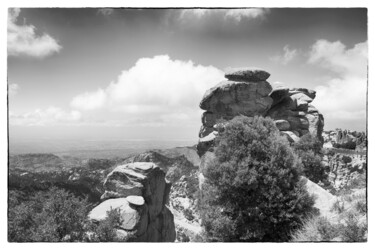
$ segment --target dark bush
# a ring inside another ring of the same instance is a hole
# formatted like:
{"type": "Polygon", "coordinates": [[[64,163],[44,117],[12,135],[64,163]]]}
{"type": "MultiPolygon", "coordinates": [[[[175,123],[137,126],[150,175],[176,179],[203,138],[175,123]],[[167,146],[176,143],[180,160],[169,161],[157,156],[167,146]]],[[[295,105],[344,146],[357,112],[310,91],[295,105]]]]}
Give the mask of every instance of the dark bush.
{"type": "Polygon", "coordinates": [[[308,133],[308,134],[302,136],[300,140],[293,145],[295,151],[301,159],[303,167],[303,173],[307,178],[316,183],[322,182],[324,185],[328,185],[329,183],[328,179],[329,167],[324,165],[322,161],[322,145],[320,141],[315,137],[308,133]]]}
{"type": "Polygon", "coordinates": [[[251,118],[245,117],[236,117],[225,125],[225,130],[219,134],[215,142],[215,159],[207,165],[207,169],[202,169],[206,178],[203,188],[201,215],[208,241],[288,241],[290,230],[295,230],[309,214],[313,212],[313,199],[307,192],[305,188],[305,182],[301,181],[300,176],[302,170],[300,161],[294,153],[286,139],[280,136],[279,132],[272,120],[268,118],[258,117],[251,118]]]}
{"type": "Polygon", "coordinates": [[[8,240],[12,242],[35,242],[46,241],[50,242],[61,241],[81,241],[85,240],[85,225],[87,222],[87,214],[89,207],[87,200],[78,198],[63,190],[53,187],[48,192],[42,191],[38,192],[28,200],[21,203],[17,206],[9,208],[8,217],[8,240]]]}

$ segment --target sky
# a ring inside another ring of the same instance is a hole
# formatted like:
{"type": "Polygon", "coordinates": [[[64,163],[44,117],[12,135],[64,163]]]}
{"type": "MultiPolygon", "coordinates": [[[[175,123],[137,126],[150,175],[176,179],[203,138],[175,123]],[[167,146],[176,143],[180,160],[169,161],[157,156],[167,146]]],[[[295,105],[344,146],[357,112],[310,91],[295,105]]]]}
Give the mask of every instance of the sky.
{"type": "Polygon", "coordinates": [[[366,130],[366,101],[368,56],[367,27],[367,10],[363,8],[277,8],[221,9],[169,9],[23,8],[19,9],[9,9],[7,42],[8,58],[9,132],[10,139],[36,138],[111,140],[194,140],[198,140],[198,132],[201,125],[199,103],[205,91],[223,80],[225,68],[251,66],[266,69],[271,75],[268,81],[272,84],[282,84],[289,87],[301,87],[317,90],[317,96],[313,103],[325,117],[325,130],[340,128],[362,131],[366,130]]]}

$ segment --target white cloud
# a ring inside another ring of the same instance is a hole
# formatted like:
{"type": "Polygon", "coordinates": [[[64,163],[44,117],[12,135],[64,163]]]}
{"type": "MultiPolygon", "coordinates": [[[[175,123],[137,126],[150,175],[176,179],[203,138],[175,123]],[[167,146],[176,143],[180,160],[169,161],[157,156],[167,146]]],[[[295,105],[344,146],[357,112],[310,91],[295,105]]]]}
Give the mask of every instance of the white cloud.
{"type": "Polygon", "coordinates": [[[294,59],[295,59],[298,54],[298,53],[297,49],[291,49],[290,50],[289,45],[285,45],[283,49],[283,54],[281,55],[277,55],[270,58],[271,60],[272,61],[283,64],[284,65],[288,64],[290,62],[294,59]]]}
{"type": "Polygon", "coordinates": [[[75,97],[71,102],[72,107],[77,107],[82,110],[93,110],[97,109],[101,107],[105,104],[106,100],[106,94],[103,89],[98,89],[96,92],[86,93],[80,95],[75,97]]]}
{"type": "Polygon", "coordinates": [[[366,116],[366,101],[367,79],[367,63],[368,53],[367,42],[357,44],[352,48],[348,48],[339,41],[334,42],[330,42],[326,40],[318,40],[311,48],[308,61],[311,64],[318,65],[326,69],[335,74],[335,76],[331,78],[321,85],[316,88],[317,94],[314,104],[323,114],[326,118],[344,121],[356,120],[364,123],[366,116]]]}
{"type": "Polygon", "coordinates": [[[239,22],[243,19],[247,19],[264,18],[264,17],[268,12],[269,14],[269,9],[253,8],[255,9],[234,9],[226,10],[225,17],[225,18],[229,19],[233,19],[237,22],[239,22]]]}
{"type": "Polygon", "coordinates": [[[7,44],[8,48],[8,55],[14,56],[25,55],[41,58],[45,57],[52,54],[60,51],[62,47],[58,44],[56,40],[49,35],[44,33],[43,35],[39,36],[34,32],[36,28],[32,25],[17,25],[16,23],[20,12],[20,8],[10,8],[8,12],[7,44]]]}
{"type": "Polygon", "coordinates": [[[123,71],[115,82],[110,83],[105,89],[99,89],[95,91],[81,94],[73,98],[70,105],[75,109],[85,111],[89,110],[107,113],[118,114],[119,119],[137,121],[143,124],[152,123],[159,123],[173,125],[180,123],[186,125],[193,123],[199,123],[200,119],[199,103],[205,91],[219,82],[224,79],[224,73],[220,70],[212,66],[195,65],[192,61],[171,60],[168,55],[162,55],[151,58],[140,58],[133,67],[128,70],[123,71]]]}
{"type": "Polygon", "coordinates": [[[9,114],[9,121],[10,125],[32,126],[63,125],[69,125],[77,123],[81,120],[81,112],[74,110],[68,112],[60,108],[51,106],[44,110],[40,109],[36,109],[35,111],[26,113],[21,115],[18,115],[10,111],[9,114]]]}
{"type": "Polygon", "coordinates": [[[8,86],[9,96],[14,96],[18,93],[19,87],[19,85],[15,83],[10,83],[8,86]]]}
{"type": "Polygon", "coordinates": [[[114,9],[108,8],[101,8],[103,9],[99,9],[97,12],[97,13],[102,15],[107,16],[111,15],[114,11],[114,9]]]}
{"type": "Polygon", "coordinates": [[[190,9],[182,10],[180,14],[180,19],[189,18],[196,18],[200,19],[212,16],[218,16],[223,18],[223,20],[232,20],[238,24],[241,20],[245,19],[249,19],[264,18],[270,11],[269,9],[259,8],[250,8],[248,9],[190,9]]]}

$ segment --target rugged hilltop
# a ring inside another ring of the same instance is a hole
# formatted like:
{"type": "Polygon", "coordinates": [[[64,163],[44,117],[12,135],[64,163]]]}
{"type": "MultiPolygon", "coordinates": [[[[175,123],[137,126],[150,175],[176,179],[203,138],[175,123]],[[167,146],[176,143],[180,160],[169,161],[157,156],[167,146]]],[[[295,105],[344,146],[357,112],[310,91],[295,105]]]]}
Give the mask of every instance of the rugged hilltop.
{"type": "Polygon", "coordinates": [[[225,75],[228,80],[219,83],[211,89],[207,90],[200,104],[200,108],[206,111],[202,115],[202,125],[199,134],[198,153],[201,157],[205,152],[211,148],[219,126],[224,122],[232,119],[236,116],[242,115],[250,117],[257,116],[268,116],[274,119],[279,130],[292,142],[298,141],[301,136],[309,133],[323,140],[322,135],[324,120],[323,116],[311,103],[314,99],[316,95],[315,91],[303,88],[290,88],[282,86],[273,89],[271,85],[267,80],[270,74],[264,70],[253,68],[238,68],[229,70],[225,75]]]}

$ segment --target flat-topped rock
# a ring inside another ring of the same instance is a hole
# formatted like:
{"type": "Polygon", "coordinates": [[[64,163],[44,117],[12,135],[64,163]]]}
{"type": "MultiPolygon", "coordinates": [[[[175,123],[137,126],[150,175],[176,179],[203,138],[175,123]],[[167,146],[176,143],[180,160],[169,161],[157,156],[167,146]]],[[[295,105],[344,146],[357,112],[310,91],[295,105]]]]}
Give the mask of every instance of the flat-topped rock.
{"type": "Polygon", "coordinates": [[[270,75],[271,74],[264,70],[259,68],[244,67],[242,68],[231,68],[227,69],[225,73],[225,77],[230,80],[237,81],[264,81],[268,79],[270,75]]]}
{"type": "Polygon", "coordinates": [[[141,206],[145,204],[145,201],[143,197],[142,196],[138,196],[130,195],[131,196],[127,196],[126,199],[130,204],[137,206],[141,206]]]}

